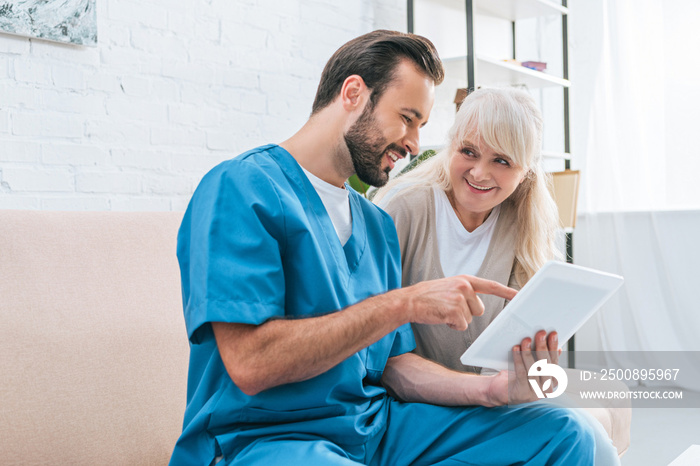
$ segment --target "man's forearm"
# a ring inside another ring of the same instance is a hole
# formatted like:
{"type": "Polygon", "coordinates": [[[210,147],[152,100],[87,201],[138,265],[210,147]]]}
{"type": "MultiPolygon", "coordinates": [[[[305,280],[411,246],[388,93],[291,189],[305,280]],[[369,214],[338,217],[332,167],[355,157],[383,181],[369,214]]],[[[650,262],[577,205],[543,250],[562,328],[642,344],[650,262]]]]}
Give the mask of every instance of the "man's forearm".
{"type": "Polygon", "coordinates": [[[240,389],[250,395],[275,386],[310,379],[330,369],[363,348],[367,347],[398,327],[407,322],[401,311],[401,299],[392,292],[370,298],[343,310],[322,316],[309,318],[272,320],[258,326],[241,324],[212,323],[221,356],[229,374],[240,389]]]}
{"type": "Polygon", "coordinates": [[[446,406],[464,406],[469,405],[494,406],[488,396],[489,377],[457,372],[446,368],[434,362],[412,353],[409,353],[390,358],[385,368],[382,379],[384,385],[403,401],[427,403],[446,406]]]}
{"type": "Polygon", "coordinates": [[[289,320],[272,320],[260,325],[212,323],[218,348],[229,375],[241,390],[251,395],[275,386],[309,379],[330,369],[361,349],[370,345],[405,323],[446,324],[457,330],[465,330],[473,315],[482,315],[484,307],[476,293],[489,293],[512,300],[516,292],[496,282],[463,275],[423,282],[367,299],[344,310],[319,317],[289,320]]]}

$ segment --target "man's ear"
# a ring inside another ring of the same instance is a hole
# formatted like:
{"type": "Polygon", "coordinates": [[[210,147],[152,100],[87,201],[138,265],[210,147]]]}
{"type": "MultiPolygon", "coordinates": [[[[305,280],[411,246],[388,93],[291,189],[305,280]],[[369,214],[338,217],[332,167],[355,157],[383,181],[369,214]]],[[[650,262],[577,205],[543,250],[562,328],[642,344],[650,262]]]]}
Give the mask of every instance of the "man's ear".
{"type": "Polygon", "coordinates": [[[351,112],[358,109],[364,108],[366,100],[369,95],[369,91],[362,77],[358,75],[352,75],[346,78],[341,89],[340,96],[343,107],[346,111],[351,112]]]}

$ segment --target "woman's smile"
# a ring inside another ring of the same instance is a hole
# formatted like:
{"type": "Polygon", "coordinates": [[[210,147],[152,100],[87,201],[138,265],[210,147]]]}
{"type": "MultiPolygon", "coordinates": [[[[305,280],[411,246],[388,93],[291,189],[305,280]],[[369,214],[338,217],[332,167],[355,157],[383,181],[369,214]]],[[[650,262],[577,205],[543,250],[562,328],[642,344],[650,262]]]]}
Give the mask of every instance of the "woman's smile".
{"type": "Polygon", "coordinates": [[[469,180],[465,178],[465,180],[469,186],[471,191],[480,194],[486,193],[491,191],[495,189],[497,187],[493,186],[484,186],[474,183],[470,182],[469,180]]]}

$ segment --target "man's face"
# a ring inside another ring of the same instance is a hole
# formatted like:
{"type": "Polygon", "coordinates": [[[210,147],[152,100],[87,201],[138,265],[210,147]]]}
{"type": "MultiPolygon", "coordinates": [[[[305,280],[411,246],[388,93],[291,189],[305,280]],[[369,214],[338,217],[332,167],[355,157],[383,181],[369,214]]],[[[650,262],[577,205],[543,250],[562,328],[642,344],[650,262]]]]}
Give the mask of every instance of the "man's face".
{"type": "Polygon", "coordinates": [[[382,167],[382,161],[387,155],[402,159],[406,154],[406,150],[395,143],[388,144],[377,124],[374,114],[374,109],[367,105],[361,114],[345,135],[345,140],[350,153],[355,172],[360,180],[370,185],[379,187],[387,183],[391,166],[382,167]]]}
{"type": "Polygon", "coordinates": [[[398,65],[396,76],[373,107],[369,101],[363,111],[344,136],[356,174],[364,182],[373,186],[383,186],[389,179],[389,173],[397,160],[411,153],[416,154],[419,149],[419,130],[427,121],[434,99],[434,84],[431,79],[417,70],[413,64],[405,62],[398,65]]]}

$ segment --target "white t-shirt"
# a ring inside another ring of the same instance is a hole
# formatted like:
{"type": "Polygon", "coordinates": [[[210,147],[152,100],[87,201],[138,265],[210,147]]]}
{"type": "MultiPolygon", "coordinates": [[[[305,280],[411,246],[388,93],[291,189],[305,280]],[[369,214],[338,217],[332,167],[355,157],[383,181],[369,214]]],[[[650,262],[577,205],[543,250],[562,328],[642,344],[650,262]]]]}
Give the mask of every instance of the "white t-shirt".
{"type": "Polygon", "coordinates": [[[304,172],[320,197],[326,210],[329,215],[340,241],[341,245],[345,245],[352,233],[352,219],[348,191],[344,188],[340,188],[324,181],[311,173],[302,167],[304,172]]]}
{"type": "Polygon", "coordinates": [[[440,261],[441,266],[446,277],[463,274],[476,275],[484,260],[494,232],[501,206],[496,206],[491,212],[485,222],[470,233],[464,227],[453,209],[445,192],[438,187],[434,187],[437,238],[440,261]]]}

